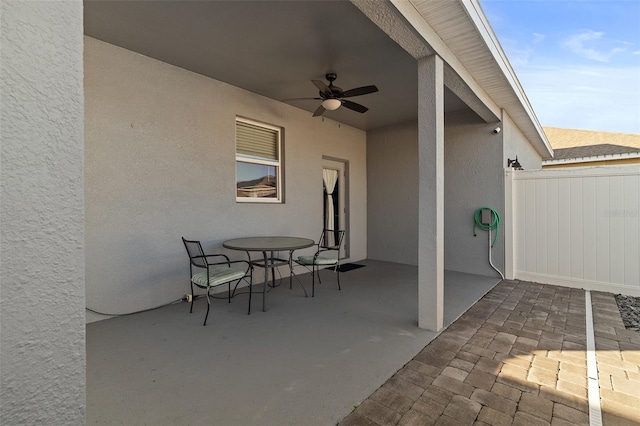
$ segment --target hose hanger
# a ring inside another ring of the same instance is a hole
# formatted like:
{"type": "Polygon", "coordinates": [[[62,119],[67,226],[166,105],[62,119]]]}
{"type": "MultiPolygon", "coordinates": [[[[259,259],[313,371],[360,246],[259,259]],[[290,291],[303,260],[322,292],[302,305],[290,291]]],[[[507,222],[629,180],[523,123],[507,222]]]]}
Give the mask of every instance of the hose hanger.
{"type": "Polygon", "coordinates": [[[491,247],[495,246],[498,236],[499,230],[499,226],[501,221],[500,216],[498,212],[492,208],[488,207],[482,207],[477,209],[474,216],[474,225],[473,229],[475,237],[476,235],[477,237],[476,228],[480,228],[481,230],[488,231],[496,230],[496,231],[491,247]],[[489,212],[489,214],[492,214],[492,218],[491,222],[482,219],[483,214],[483,210],[489,212]]]}

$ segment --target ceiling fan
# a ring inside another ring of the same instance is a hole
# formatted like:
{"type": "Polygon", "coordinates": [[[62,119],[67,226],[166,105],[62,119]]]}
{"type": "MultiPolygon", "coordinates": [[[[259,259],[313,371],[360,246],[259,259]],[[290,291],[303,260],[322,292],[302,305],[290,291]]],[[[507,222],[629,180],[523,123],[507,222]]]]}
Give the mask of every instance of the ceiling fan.
{"type": "Polygon", "coordinates": [[[342,106],[360,113],[365,113],[369,108],[357,103],[344,99],[345,98],[353,97],[378,92],[378,88],[374,85],[360,87],[344,91],[342,88],[333,85],[333,81],[337,79],[337,74],[333,73],[327,73],[325,77],[329,82],[329,86],[319,80],[311,80],[314,85],[319,89],[319,97],[311,98],[302,98],[288,99],[285,101],[296,100],[322,100],[321,104],[314,113],[312,117],[321,116],[327,110],[335,110],[342,106]]]}

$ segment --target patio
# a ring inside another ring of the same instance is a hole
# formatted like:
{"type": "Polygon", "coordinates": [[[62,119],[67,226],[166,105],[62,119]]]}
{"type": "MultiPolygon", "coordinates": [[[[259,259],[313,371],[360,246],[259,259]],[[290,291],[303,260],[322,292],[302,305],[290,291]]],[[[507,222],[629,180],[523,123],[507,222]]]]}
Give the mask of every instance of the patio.
{"type": "Polygon", "coordinates": [[[594,363],[598,374],[588,375],[588,344],[586,322],[585,290],[528,282],[507,280],[501,282],[453,324],[442,333],[341,422],[340,426],[427,425],[639,425],[640,419],[640,334],[624,328],[613,293],[591,292],[591,302],[595,338],[594,363]],[[600,393],[599,407],[597,395],[586,378],[600,393]]]}
{"type": "MultiPolygon", "coordinates": [[[[239,297],[230,304],[217,300],[213,303],[207,326],[202,327],[205,299],[197,299],[191,315],[185,302],[145,313],[87,324],[87,424],[122,424],[319,425],[334,425],[348,414],[431,341],[437,334],[417,328],[417,267],[378,261],[365,261],[366,266],[341,275],[343,291],[338,292],[333,275],[325,271],[323,284],[317,286],[315,298],[305,298],[299,286],[289,289],[286,283],[267,294],[267,312],[261,312],[261,297],[254,298],[252,315],[246,315],[246,296],[239,297]]],[[[445,275],[445,323],[450,324],[497,283],[498,279],[447,271],[445,275]]],[[[310,287],[309,274],[300,277],[310,287]]]]}

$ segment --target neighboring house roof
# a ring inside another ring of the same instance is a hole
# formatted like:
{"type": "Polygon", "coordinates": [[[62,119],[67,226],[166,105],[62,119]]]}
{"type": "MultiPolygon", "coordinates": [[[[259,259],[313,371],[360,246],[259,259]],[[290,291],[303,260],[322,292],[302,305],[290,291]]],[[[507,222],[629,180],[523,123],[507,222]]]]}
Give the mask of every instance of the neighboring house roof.
{"type": "Polygon", "coordinates": [[[640,134],[636,134],[596,131],[550,127],[542,127],[551,145],[554,150],[580,146],[587,146],[607,144],[629,147],[640,148],[640,134]]]}
{"type": "Polygon", "coordinates": [[[545,132],[554,150],[554,158],[543,161],[543,165],[551,165],[622,160],[640,158],[640,135],[621,133],[544,127],[545,132]]]}
{"type": "Polygon", "coordinates": [[[629,147],[625,146],[609,144],[598,144],[600,145],[580,146],[568,148],[556,149],[554,151],[554,159],[558,160],[561,159],[570,159],[590,157],[610,156],[615,155],[633,153],[640,153],[640,148],[629,147]]]}

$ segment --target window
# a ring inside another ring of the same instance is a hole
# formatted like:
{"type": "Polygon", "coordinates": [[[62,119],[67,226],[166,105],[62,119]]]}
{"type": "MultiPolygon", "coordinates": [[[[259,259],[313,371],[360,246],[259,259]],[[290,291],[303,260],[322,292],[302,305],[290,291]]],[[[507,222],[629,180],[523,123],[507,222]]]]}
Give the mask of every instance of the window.
{"type": "Polygon", "coordinates": [[[255,202],[278,203],[282,202],[281,132],[280,128],[236,117],[236,202],[255,202]]]}

